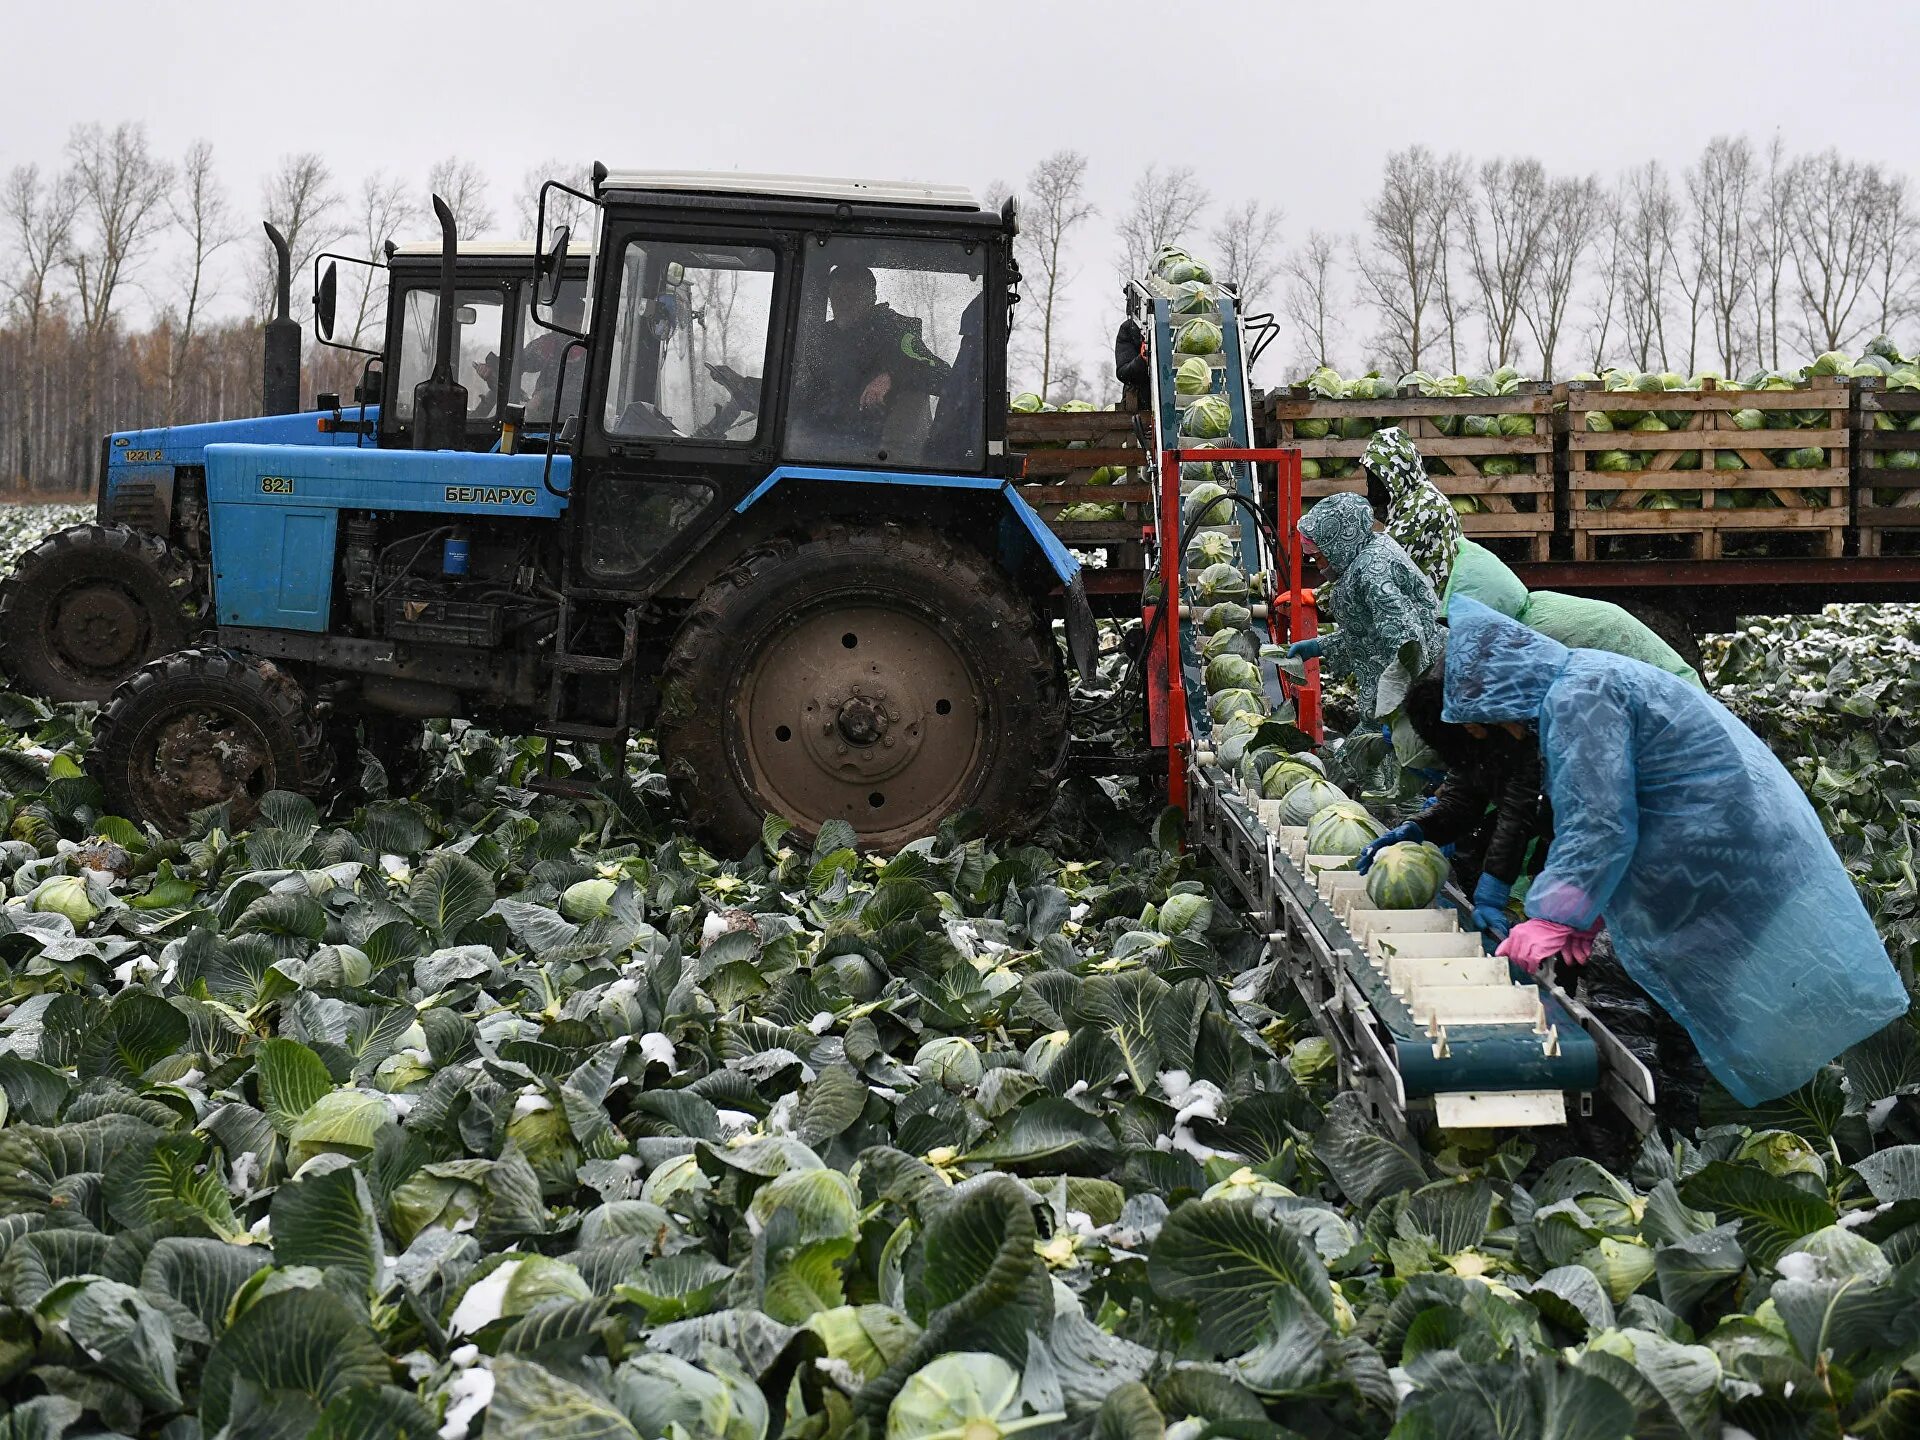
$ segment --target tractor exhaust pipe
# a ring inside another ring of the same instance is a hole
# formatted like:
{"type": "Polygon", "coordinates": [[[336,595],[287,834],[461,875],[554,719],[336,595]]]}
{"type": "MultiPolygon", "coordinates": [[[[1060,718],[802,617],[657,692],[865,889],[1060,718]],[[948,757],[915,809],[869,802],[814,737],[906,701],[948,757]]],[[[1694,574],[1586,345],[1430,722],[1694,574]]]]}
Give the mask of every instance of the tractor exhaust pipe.
{"type": "Polygon", "coordinates": [[[468,391],[453,379],[453,347],[455,322],[457,234],[454,215],[444,200],[436,194],[432,203],[443,233],[434,367],[429,377],[415,386],[412,442],[416,450],[460,449],[465,437],[468,391]]]}
{"type": "Polygon", "coordinates": [[[262,413],[268,415],[294,413],[300,411],[301,361],[302,333],[300,324],[290,317],[291,269],[290,250],[287,240],[271,222],[265,222],[264,228],[277,256],[277,314],[266,322],[264,330],[263,381],[262,413]]]}

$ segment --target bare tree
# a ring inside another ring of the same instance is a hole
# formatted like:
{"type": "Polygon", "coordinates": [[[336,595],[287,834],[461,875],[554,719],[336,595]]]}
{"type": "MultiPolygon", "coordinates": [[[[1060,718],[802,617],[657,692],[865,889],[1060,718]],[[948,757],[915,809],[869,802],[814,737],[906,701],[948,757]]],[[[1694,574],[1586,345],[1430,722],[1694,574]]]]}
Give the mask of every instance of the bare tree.
{"type": "Polygon", "coordinates": [[[1743,328],[1749,303],[1752,197],[1759,181],[1752,145],[1744,136],[1712,138],[1697,165],[1687,172],[1685,181],[1691,209],[1690,222],[1694,252],[1699,262],[1719,362],[1729,376],[1737,374],[1749,339],[1743,328]]]}
{"type": "Polygon", "coordinates": [[[1903,176],[1885,176],[1878,187],[1872,216],[1870,272],[1867,295],[1876,312],[1875,329],[1878,334],[1888,336],[1915,312],[1915,299],[1912,244],[1915,216],[1909,201],[1907,179],[1903,176]]]}
{"type": "Polygon", "coordinates": [[[1156,253],[1164,246],[1183,240],[1210,204],[1210,197],[1191,167],[1177,166],[1164,170],[1151,162],[1136,180],[1131,190],[1129,208],[1117,226],[1123,246],[1120,277],[1123,282],[1140,278],[1147,271],[1156,253]]]}
{"type": "Polygon", "coordinates": [[[546,218],[549,235],[536,235],[541,188],[549,180],[558,180],[584,192],[591,193],[591,180],[587,171],[574,162],[558,157],[548,157],[525,171],[515,195],[515,210],[520,238],[543,244],[549,239],[552,231],[562,225],[571,227],[574,245],[591,240],[591,220],[597,212],[589,204],[569,194],[556,190],[548,194],[546,218]]]}
{"type": "Polygon", "coordinates": [[[494,225],[495,215],[487,199],[488,181],[486,174],[475,162],[450,155],[435,163],[429,171],[429,190],[446,201],[453,214],[457,237],[461,240],[471,239],[486,233],[494,225]]]}
{"type": "MultiPolygon", "coordinates": [[[[297,312],[301,308],[298,301],[314,256],[340,237],[339,213],[342,202],[329,167],[318,154],[310,152],[284,156],[262,188],[263,217],[276,226],[288,242],[297,312]]],[[[255,271],[254,301],[256,314],[269,315],[275,302],[275,260],[269,248],[262,246],[255,271]]]]}
{"type": "Polygon", "coordinates": [[[1436,272],[1435,298],[1439,308],[1452,373],[1461,372],[1460,350],[1461,336],[1474,308],[1472,297],[1456,282],[1455,267],[1467,210],[1472,201],[1465,158],[1455,154],[1438,163],[1430,220],[1436,272]]]}
{"type": "Polygon", "coordinates": [[[43,184],[38,165],[28,164],[13,168],[0,195],[0,208],[18,256],[17,269],[6,279],[13,306],[25,325],[26,384],[21,387],[24,415],[19,431],[18,466],[22,484],[31,490],[36,477],[34,443],[42,434],[45,419],[40,402],[40,331],[54,300],[58,269],[63,264],[79,203],[79,191],[70,174],[54,175],[43,184]]]}
{"type": "Polygon", "coordinates": [[[66,264],[73,277],[83,345],[81,396],[69,442],[76,457],[84,455],[103,427],[97,412],[102,354],[116,316],[115,306],[120,294],[169,218],[167,200],[172,180],[170,168],[149,151],[144,125],[124,121],[110,130],[91,123],[74,128],[67,147],[79,195],[79,211],[66,254],[66,264]]]}
{"type": "MultiPolygon", "coordinates": [[[[369,261],[382,262],[384,245],[393,239],[418,209],[410,185],[377,169],[364,178],[355,204],[355,237],[369,261]]],[[[375,338],[368,333],[381,320],[384,307],[387,271],[382,264],[370,264],[361,270],[351,330],[335,329],[346,343],[356,346],[369,346],[375,338]]]]}
{"type": "Polygon", "coordinates": [[[1097,212],[1084,193],[1088,158],[1078,150],[1062,149],[1042,159],[1028,175],[1021,230],[1016,242],[1024,274],[1030,270],[1036,290],[1039,326],[1039,395],[1048,400],[1055,373],[1055,327],[1064,305],[1063,289],[1071,280],[1067,247],[1072,234],[1097,212]]]}
{"type": "Polygon", "coordinates": [[[209,269],[212,257],[235,238],[228,195],[214,170],[212,145],[203,139],[190,145],[181,167],[180,183],[171,208],[173,222],[183,233],[187,250],[183,267],[183,295],[168,360],[168,421],[173,424],[177,416],[182,381],[192,360],[197,325],[214,292],[209,269]]]}
{"type": "Polygon", "coordinates": [[[1408,370],[1420,369],[1432,337],[1427,322],[1428,308],[1434,299],[1443,260],[1442,234],[1435,225],[1436,216],[1449,216],[1451,204],[1442,194],[1447,185],[1442,165],[1424,145],[1417,145],[1388,155],[1381,188],[1367,209],[1369,232],[1364,244],[1356,243],[1356,259],[1364,290],[1381,319],[1381,330],[1375,340],[1389,365],[1408,370]]]}
{"type": "Polygon", "coordinates": [[[1535,244],[1533,262],[1523,279],[1519,307],[1541,358],[1540,372],[1542,379],[1554,379],[1556,354],[1583,256],[1590,244],[1602,205],[1601,190],[1595,179],[1562,177],[1549,182],[1545,195],[1541,228],[1535,244]]]}
{"type": "Polygon", "coordinates": [[[1756,352],[1760,363],[1777,372],[1780,366],[1780,307],[1791,257],[1791,212],[1795,172],[1782,139],[1777,133],[1767,145],[1764,173],[1758,175],[1754,203],[1748,222],[1748,289],[1752,298],[1756,352]]]}
{"type": "Polygon", "coordinates": [[[1490,159],[1479,168],[1479,193],[1464,206],[1465,231],[1469,268],[1485,318],[1490,366],[1509,366],[1517,357],[1517,341],[1528,285],[1538,272],[1541,241],[1551,215],[1545,171],[1538,160],[1524,159],[1490,159]]]}
{"type": "Polygon", "coordinates": [[[1283,267],[1287,282],[1282,301],[1283,311],[1296,330],[1297,358],[1309,366],[1330,365],[1337,301],[1333,293],[1338,263],[1338,244],[1335,237],[1320,230],[1310,231],[1304,244],[1287,257],[1283,267]]]}
{"type": "Polygon", "coordinates": [[[1614,330],[1623,307],[1626,284],[1628,229],[1624,186],[1598,191],[1595,231],[1598,238],[1598,265],[1591,319],[1589,323],[1591,370],[1597,372],[1605,367],[1614,330]]]}
{"type": "Polygon", "coordinates": [[[1795,164],[1789,213],[1789,238],[1794,262],[1801,339],[1809,352],[1839,350],[1858,329],[1856,313],[1873,268],[1873,215],[1882,181],[1877,168],[1846,160],[1831,147],[1819,155],[1804,157],[1795,164]]]}
{"type": "Polygon", "coordinates": [[[1667,308],[1673,253],[1672,237],[1679,217],[1665,169],[1656,159],[1628,173],[1622,182],[1623,230],[1621,285],[1621,323],[1631,358],[1640,370],[1667,367],[1667,308]]]}
{"type": "Polygon", "coordinates": [[[75,127],[68,148],[79,196],[79,217],[65,258],[73,275],[82,328],[90,343],[100,342],[110,326],[120,291],[168,219],[167,199],[172,179],[170,168],[149,152],[144,125],[124,121],[109,131],[94,123],[75,127]]]}
{"type": "Polygon", "coordinates": [[[1229,209],[1218,224],[1214,225],[1209,234],[1215,277],[1232,285],[1244,311],[1258,309],[1267,302],[1268,291],[1281,272],[1280,237],[1285,212],[1251,199],[1229,209]]]}

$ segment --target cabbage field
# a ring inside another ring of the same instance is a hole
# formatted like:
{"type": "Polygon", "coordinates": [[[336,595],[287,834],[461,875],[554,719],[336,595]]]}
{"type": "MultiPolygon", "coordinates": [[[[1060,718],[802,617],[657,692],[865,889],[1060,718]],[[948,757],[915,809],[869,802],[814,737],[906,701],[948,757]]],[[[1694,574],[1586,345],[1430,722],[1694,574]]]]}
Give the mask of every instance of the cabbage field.
{"type": "MultiPolygon", "coordinates": [[[[803,846],[774,821],[748,856],[709,855],[676,829],[644,739],[586,802],[530,794],[538,743],[455,724],[434,734],[422,788],[394,797],[371,759],[352,808],[270,797],[257,829],[164,839],[104,815],[82,769],[91,712],[0,693],[0,976],[0,1437],[449,1437],[531,1440],[998,1440],[1285,1440],[1289,1437],[1881,1437],[1920,1434],[1920,1056],[1910,1027],[1879,1038],[1763,1114],[1708,1104],[1710,1127],[1622,1167],[1460,1131],[1405,1149],[1368,1124],[1260,946],[1162,817],[1136,812],[1118,786],[1070,781],[1043,833],[1010,845],[949,828],[886,859],[862,857],[835,827],[803,846]]],[[[1710,646],[1729,700],[1792,757],[1912,981],[1920,612],[1890,608],[1757,623],[1710,646]]],[[[66,514],[0,513],[14,551],[66,514]]]]}

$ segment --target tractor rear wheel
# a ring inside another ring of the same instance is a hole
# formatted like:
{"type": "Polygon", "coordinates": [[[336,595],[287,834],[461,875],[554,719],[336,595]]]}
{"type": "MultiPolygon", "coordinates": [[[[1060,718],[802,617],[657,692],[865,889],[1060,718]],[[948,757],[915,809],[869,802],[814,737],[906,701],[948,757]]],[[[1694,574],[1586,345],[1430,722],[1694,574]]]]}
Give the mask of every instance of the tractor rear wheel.
{"type": "Polygon", "coordinates": [[[122,526],[79,524],[57,531],[26,552],[0,584],[0,664],[18,688],[54,701],[105,700],[120,682],[151,660],[186,646],[193,630],[185,607],[192,574],[191,565],[159,538],[122,526]]]}
{"type": "Polygon", "coordinates": [[[330,760],[323,720],[294,677],[271,662],[213,647],[175,652],[142,668],[116,690],[103,711],[86,765],[104,792],[110,811],[174,834],[184,831],[193,812],[225,803],[231,829],[249,826],[268,790],[283,790],[320,797],[329,779],[330,760]]]}
{"type": "Polygon", "coordinates": [[[974,811],[990,830],[1018,833],[1044,819],[1066,758],[1068,710],[1065,671],[1049,626],[985,556],[934,533],[892,525],[832,526],[804,538],[778,540],[748,553],[709,587],[686,618],[666,661],[657,740],[677,799],[697,829],[724,852],[742,853],[760,838],[763,816],[777,814],[811,837],[831,818],[848,821],[863,847],[886,851],[934,831],[941,819],[962,809],[974,811]]]}

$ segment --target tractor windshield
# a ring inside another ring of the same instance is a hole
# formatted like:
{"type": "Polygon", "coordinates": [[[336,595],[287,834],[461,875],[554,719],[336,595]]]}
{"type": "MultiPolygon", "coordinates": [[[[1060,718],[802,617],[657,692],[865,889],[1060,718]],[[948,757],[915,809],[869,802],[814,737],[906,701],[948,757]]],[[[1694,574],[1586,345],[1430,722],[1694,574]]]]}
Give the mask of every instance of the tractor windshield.
{"type": "Polygon", "coordinates": [[[773,297],[774,251],[763,247],[636,239],[625,247],[604,422],[608,436],[619,438],[692,438],[715,442],[751,442],[759,433],[773,297]]]}
{"type": "Polygon", "coordinates": [[[967,242],[839,236],[808,250],[802,286],[787,453],[794,460],[978,471],[984,451],[984,330],[983,251],[967,242]]]}
{"type": "MultiPolygon", "coordinates": [[[[500,402],[500,365],[507,293],[499,288],[458,289],[451,377],[467,389],[467,412],[470,419],[490,419],[498,413],[500,402]]],[[[395,413],[403,421],[413,414],[413,388],[431,374],[435,360],[438,289],[424,285],[407,292],[403,300],[395,413]]]]}

